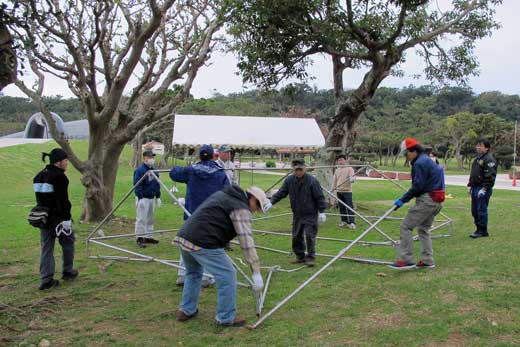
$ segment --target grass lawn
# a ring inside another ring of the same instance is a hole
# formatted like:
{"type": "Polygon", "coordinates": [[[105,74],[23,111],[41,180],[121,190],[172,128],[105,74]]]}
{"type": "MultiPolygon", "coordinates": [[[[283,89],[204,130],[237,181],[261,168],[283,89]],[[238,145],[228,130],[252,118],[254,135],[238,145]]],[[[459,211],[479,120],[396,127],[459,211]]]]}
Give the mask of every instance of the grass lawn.
{"type": "MultiPolygon", "coordinates": [[[[125,262],[86,259],[85,238],[94,226],[75,223],[76,242],[76,266],[80,272],[78,279],[49,291],[38,292],[39,232],[27,224],[26,215],[33,206],[32,178],[43,166],[39,152],[50,150],[55,144],[0,148],[0,167],[2,174],[0,209],[0,346],[36,346],[43,339],[49,340],[52,346],[361,346],[520,346],[520,246],[519,221],[520,194],[508,191],[494,191],[490,206],[490,238],[473,240],[467,236],[473,231],[469,200],[464,187],[447,187],[453,198],[446,201],[443,210],[454,222],[454,236],[433,240],[437,269],[395,272],[383,266],[363,264],[339,260],[256,330],[237,328],[221,329],[213,324],[216,302],[216,288],[204,289],[201,295],[199,317],[186,323],[177,323],[175,314],[182,290],[175,285],[176,270],[157,263],[125,262]]],[[[365,215],[381,215],[402,192],[388,182],[358,180],[354,186],[354,198],[358,210],[365,215]]],[[[318,257],[317,267],[290,273],[274,273],[263,313],[273,307],[328,260],[318,257]]],[[[117,215],[103,230],[106,235],[133,232],[134,208],[133,197],[123,204],[117,215]]],[[[156,213],[156,229],[179,228],[182,219],[179,207],[167,203],[169,198],[164,194],[162,208],[156,213]]],[[[320,236],[354,239],[367,225],[357,218],[358,230],[338,229],[338,217],[330,216],[320,230],[320,236]]],[[[132,170],[128,165],[131,152],[128,148],[121,157],[115,202],[131,187],[132,170]]],[[[166,259],[178,259],[178,249],[170,244],[173,234],[160,235],[161,244],[145,248],[144,253],[166,259]]],[[[68,173],[74,218],[78,221],[84,191],[77,172],[72,168],[68,173]]],[[[390,247],[355,246],[347,255],[393,260],[396,252],[390,247]]],[[[238,288],[238,313],[246,315],[249,323],[255,322],[253,297],[248,289],[238,288]]],[[[290,238],[258,234],[254,236],[257,244],[290,251],[290,238]]],[[[263,266],[281,265],[285,269],[294,268],[286,255],[258,250],[263,266]]],[[[289,232],[291,224],[290,216],[256,222],[254,228],[289,232]]],[[[347,244],[320,240],[317,245],[318,253],[335,254],[347,244]]],[[[266,188],[279,177],[255,174],[254,184],[266,188]]],[[[398,239],[398,220],[381,223],[381,229],[398,239]]],[[[118,239],[109,243],[138,251],[132,239],[118,239]]],[[[270,211],[270,215],[289,212],[287,198],[270,211]]],[[[121,255],[113,251],[94,245],[92,254],[121,255]]],[[[83,156],[87,148],[85,142],[74,142],[73,146],[83,156]]],[[[367,240],[385,241],[378,233],[372,231],[367,240]]],[[[60,271],[60,247],[56,246],[57,278],[60,271]]],[[[233,258],[242,257],[238,246],[234,246],[233,258]]],[[[402,217],[407,210],[406,206],[394,214],[402,217]]],[[[164,182],[171,184],[167,174],[163,174],[164,182]]],[[[250,184],[249,173],[243,184],[250,184]]],[[[182,194],[185,187],[179,185],[182,194]]]]}

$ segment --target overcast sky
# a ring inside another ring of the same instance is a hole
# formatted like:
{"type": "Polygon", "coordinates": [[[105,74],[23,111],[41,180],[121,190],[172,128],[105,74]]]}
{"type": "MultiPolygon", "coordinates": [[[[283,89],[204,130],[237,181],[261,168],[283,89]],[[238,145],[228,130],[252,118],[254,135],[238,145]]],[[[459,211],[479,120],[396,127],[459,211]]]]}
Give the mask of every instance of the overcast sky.
{"type": "MultiPolygon", "coordinates": [[[[470,78],[470,87],[477,93],[485,91],[497,90],[507,94],[520,94],[520,29],[518,15],[520,11],[520,0],[504,0],[504,4],[497,9],[496,18],[503,26],[490,37],[476,43],[476,51],[480,64],[480,76],[470,78]]],[[[192,87],[192,93],[196,98],[209,97],[216,92],[223,94],[238,92],[255,88],[251,86],[243,86],[240,76],[236,76],[236,59],[230,54],[215,54],[211,60],[211,64],[200,71],[192,87]]],[[[389,87],[401,87],[411,85],[423,85],[429,83],[423,79],[413,79],[413,75],[422,73],[422,66],[418,58],[409,53],[406,64],[402,66],[406,76],[400,78],[392,77],[387,77],[381,85],[389,87]]],[[[316,58],[314,65],[308,70],[315,79],[307,82],[311,85],[320,89],[331,89],[333,85],[330,61],[324,58],[316,58]]],[[[45,92],[48,95],[61,95],[65,97],[72,96],[65,83],[47,76],[45,92]]],[[[349,71],[345,73],[344,80],[346,88],[352,88],[358,85],[362,79],[363,71],[349,71]]],[[[5,95],[18,96],[24,96],[15,86],[11,85],[2,90],[5,95]]]]}

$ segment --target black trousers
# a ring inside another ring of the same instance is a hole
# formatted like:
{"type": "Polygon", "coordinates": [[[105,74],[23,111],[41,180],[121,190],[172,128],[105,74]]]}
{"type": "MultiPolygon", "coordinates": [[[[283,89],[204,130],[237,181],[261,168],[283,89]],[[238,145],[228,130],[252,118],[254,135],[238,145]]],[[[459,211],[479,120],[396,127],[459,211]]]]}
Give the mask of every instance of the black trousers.
{"type": "Polygon", "coordinates": [[[307,251],[307,258],[311,259],[315,259],[315,246],[318,229],[316,224],[306,224],[301,222],[298,218],[293,218],[292,241],[292,248],[293,252],[298,259],[305,259],[306,257],[305,251],[307,251]]]}
{"type": "MultiPolygon", "coordinates": [[[[353,212],[348,210],[343,204],[339,203],[338,203],[341,216],[341,221],[348,224],[355,223],[355,219],[354,214],[353,212]]],[[[352,192],[337,192],[337,196],[339,200],[343,202],[351,208],[353,209],[353,205],[352,192]]]]}
{"type": "MultiPolygon", "coordinates": [[[[54,253],[56,234],[54,227],[49,228],[44,228],[40,229],[41,252],[40,265],[40,276],[42,284],[52,280],[55,272],[55,264],[54,253]]],[[[62,249],[62,272],[69,273],[73,271],[74,253],[74,245],[75,237],[73,232],[72,234],[68,236],[61,234],[58,239],[62,249]]]]}

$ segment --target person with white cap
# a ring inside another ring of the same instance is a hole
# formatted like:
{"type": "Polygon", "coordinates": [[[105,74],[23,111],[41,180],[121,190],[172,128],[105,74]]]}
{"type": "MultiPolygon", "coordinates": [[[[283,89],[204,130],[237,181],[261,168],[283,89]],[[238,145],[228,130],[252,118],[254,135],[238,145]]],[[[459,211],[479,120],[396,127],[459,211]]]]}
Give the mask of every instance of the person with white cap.
{"type": "Polygon", "coordinates": [[[236,315],[236,271],[224,250],[225,244],[237,237],[245,259],[249,265],[252,272],[253,289],[258,292],[263,288],[263,281],[260,271],[260,263],[255,248],[252,231],[252,212],[261,211],[265,213],[272,205],[261,189],[253,186],[244,191],[238,186],[232,185],[210,196],[182,226],[174,241],[179,245],[186,270],[182,297],[177,316],[177,320],[183,322],[195,317],[198,313],[198,303],[204,270],[214,276],[217,288],[217,306],[216,323],[220,326],[243,326],[246,318],[236,315]]]}
{"type": "Polygon", "coordinates": [[[228,145],[222,145],[219,149],[219,157],[216,163],[225,170],[227,176],[231,184],[238,185],[238,178],[235,166],[231,159],[232,148],[228,145]]]}
{"type": "MultiPolygon", "coordinates": [[[[134,192],[136,196],[136,213],[135,232],[137,245],[142,248],[146,248],[146,244],[156,244],[160,242],[153,238],[155,204],[159,208],[162,206],[160,185],[154,177],[148,174],[148,171],[155,170],[154,165],[154,160],[155,154],[150,150],[143,151],[143,163],[134,172],[133,179],[134,185],[140,180],[142,181],[135,187],[134,192]],[[148,176],[141,180],[144,175],[148,176]]],[[[159,176],[158,172],[154,173],[159,176]]]]}
{"type": "Polygon", "coordinates": [[[406,138],[401,145],[401,150],[406,156],[411,163],[412,186],[408,191],[394,202],[396,209],[401,207],[413,198],[416,198],[415,205],[411,207],[401,224],[400,231],[399,258],[391,265],[388,266],[393,269],[402,270],[416,268],[435,268],[435,263],[433,257],[432,243],[430,229],[435,217],[440,211],[442,207],[442,203],[445,199],[445,188],[444,173],[442,167],[434,162],[424,153],[424,149],[415,138],[406,138]],[[414,228],[417,228],[421,247],[420,261],[415,263],[413,257],[414,252],[412,232],[414,228]]]}

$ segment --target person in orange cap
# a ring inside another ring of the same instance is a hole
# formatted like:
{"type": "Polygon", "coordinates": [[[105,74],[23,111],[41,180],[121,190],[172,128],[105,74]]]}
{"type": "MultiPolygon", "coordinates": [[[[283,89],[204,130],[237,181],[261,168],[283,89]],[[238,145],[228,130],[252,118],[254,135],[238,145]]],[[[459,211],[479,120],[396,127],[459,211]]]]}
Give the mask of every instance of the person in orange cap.
{"type": "Polygon", "coordinates": [[[412,199],[416,198],[415,205],[410,208],[400,227],[400,234],[399,257],[390,267],[399,270],[417,268],[435,268],[435,263],[433,257],[433,253],[430,229],[436,215],[440,212],[445,196],[445,190],[444,173],[442,167],[433,162],[424,152],[424,149],[415,138],[407,138],[401,143],[401,148],[412,165],[412,186],[404,195],[394,201],[394,205],[399,208],[412,199]],[[416,264],[413,258],[414,254],[412,232],[413,228],[417,228],[421,247],[420,261],[416,264]]]}

